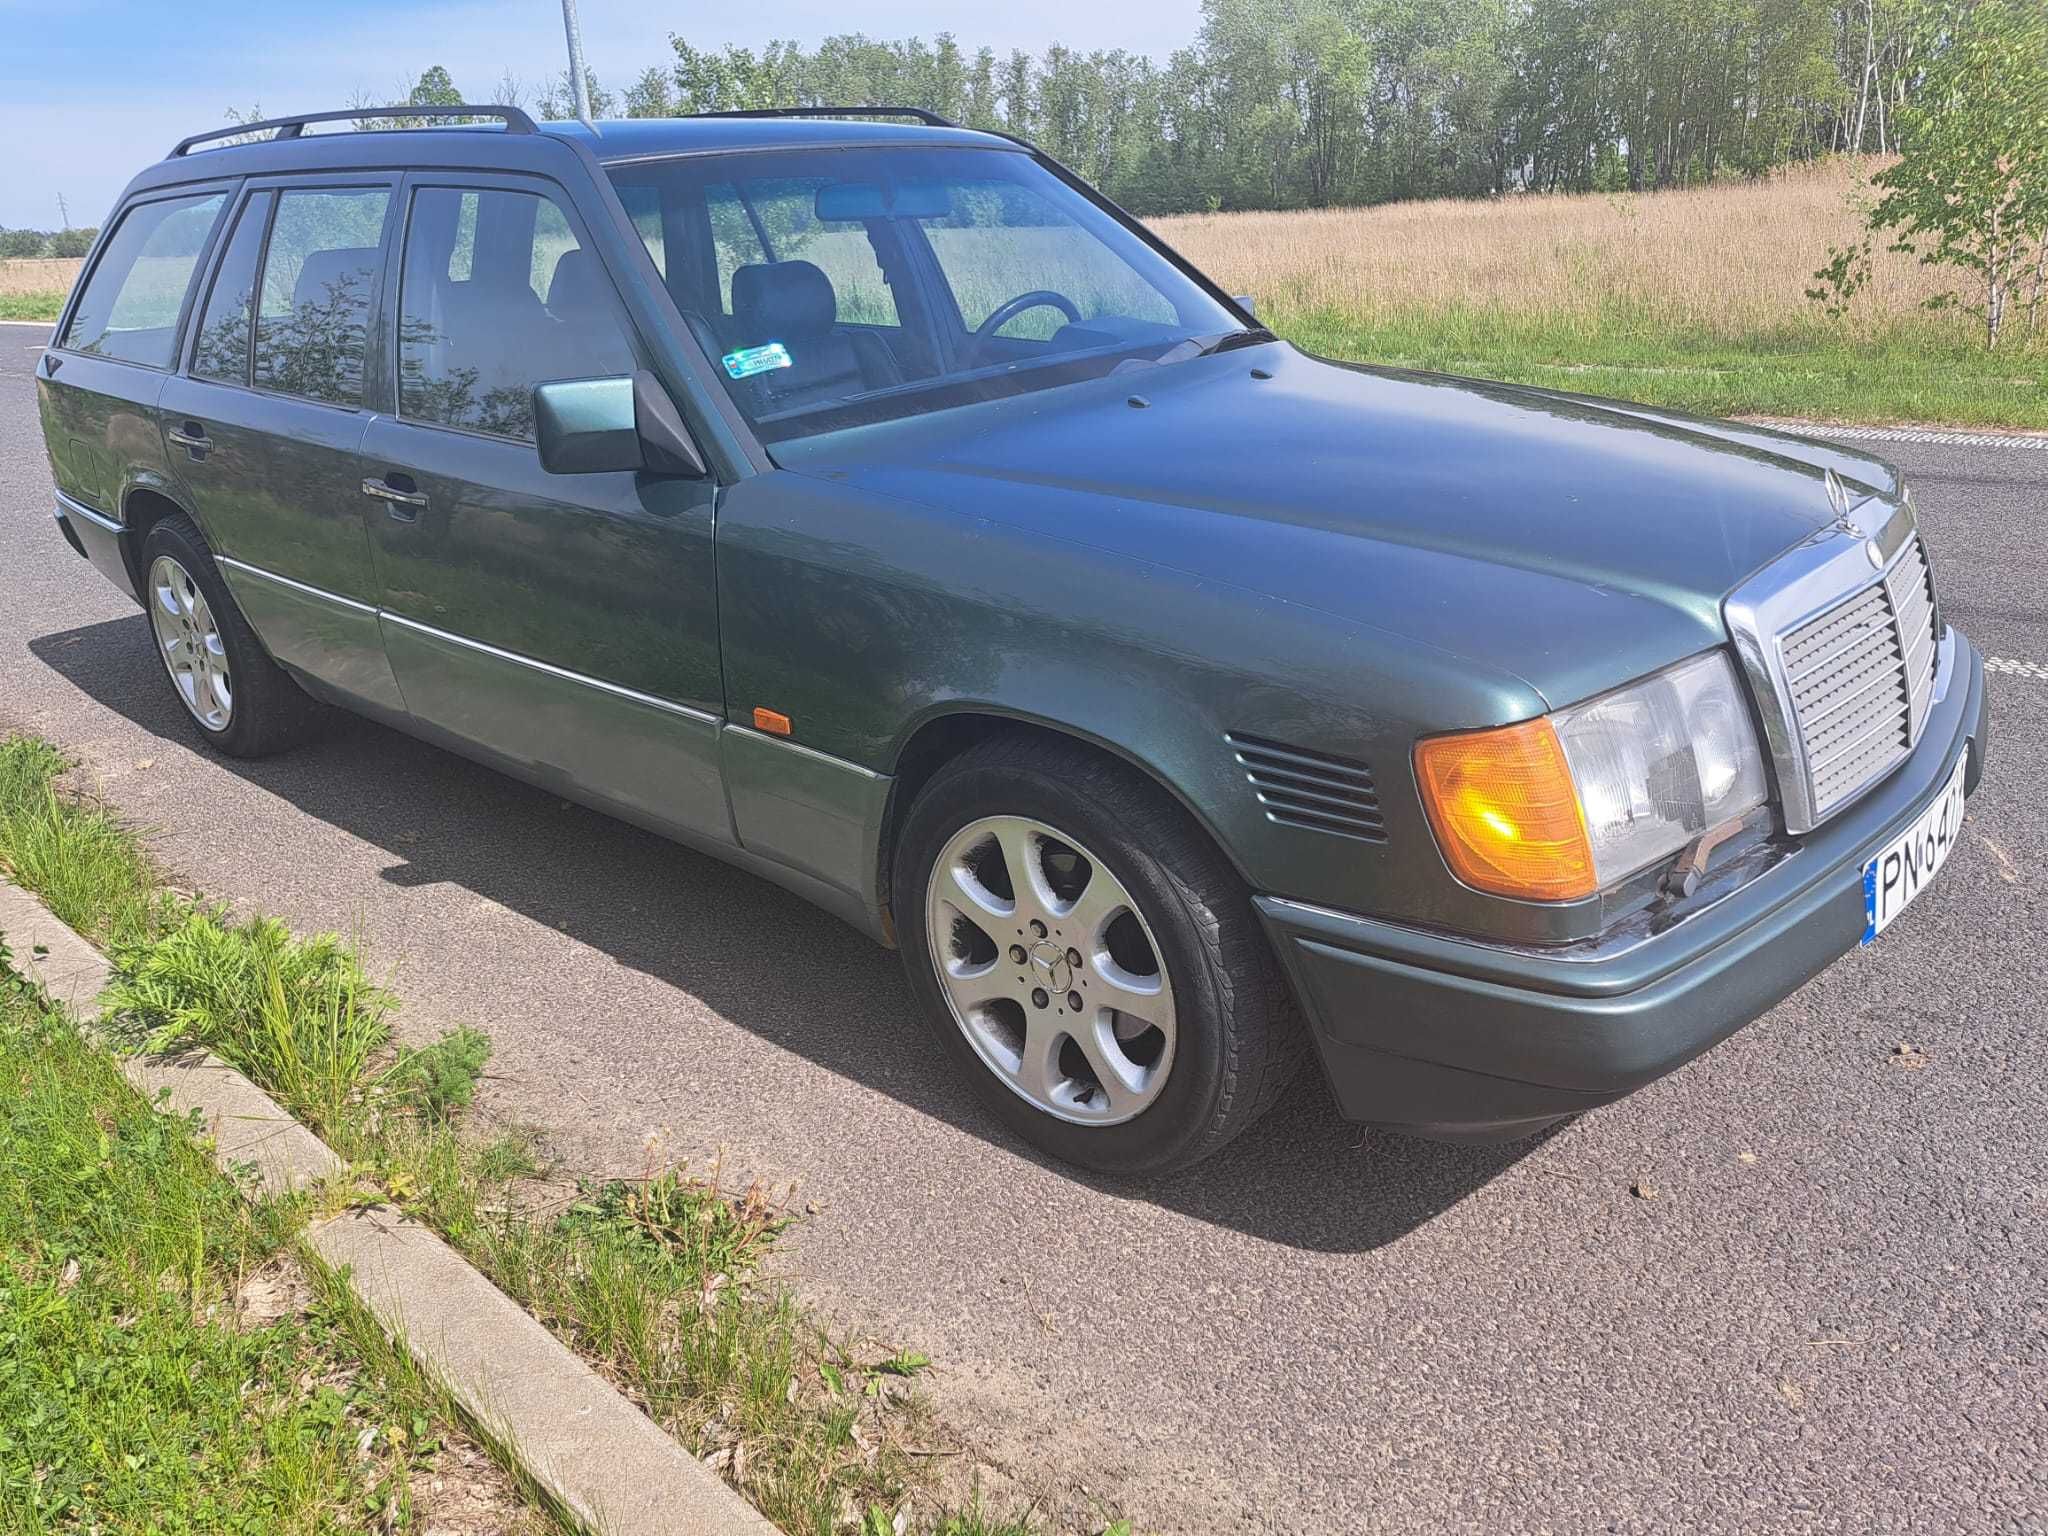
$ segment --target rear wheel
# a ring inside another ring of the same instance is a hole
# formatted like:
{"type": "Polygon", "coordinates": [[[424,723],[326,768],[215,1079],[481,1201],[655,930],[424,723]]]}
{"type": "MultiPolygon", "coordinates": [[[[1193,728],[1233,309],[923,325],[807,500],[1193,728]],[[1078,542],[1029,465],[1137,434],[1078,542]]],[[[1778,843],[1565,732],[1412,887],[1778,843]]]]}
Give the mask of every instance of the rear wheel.
{"type": "Polygon", "coordinates": [[[317,727],[322,710],[267,654],[233,600],[198,529],[183,516],[169,516],[152,526],[143,543],[144,594],[155,651],[180,705],[203,741],[231,756],[260,758],[301,742],[317,727]]]}
{"type": "Polygon", "coordinates": [[[1035,1145],[1059,1157],[1105,1171],[1131,1173],[1176,1169],[1216,1151],[1257,1119],[1298,1069],[1303,1042],[1245,888],[1214,846],[1181,808],[1135,771],[1077,744],[1010,739],[977,747],[940,771],[911,808],[899,844],[895,881],[904,963],[939,1039],[1002,1119],[1035,1145]]]}

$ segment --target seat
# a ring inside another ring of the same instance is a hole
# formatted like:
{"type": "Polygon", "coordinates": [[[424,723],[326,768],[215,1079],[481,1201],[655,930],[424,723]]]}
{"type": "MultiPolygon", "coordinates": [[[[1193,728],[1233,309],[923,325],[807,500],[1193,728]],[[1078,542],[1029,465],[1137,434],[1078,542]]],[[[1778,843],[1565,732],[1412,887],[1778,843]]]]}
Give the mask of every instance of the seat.
{"type": "Polygon", "coordinates": [[[283,316],[259,316],[255,384],[289,393],[352,403],[360,399],[371,287],[380,252],[373,248],[333,248],[307,253],[293,287],[291,312],[283,316]]]}
{"type": "Polygon", "coordinates": [[[809,261],[791,260],[738,267],[732,276],[733,332],[747,348],[781,342],[791,358],[790,367],[756,375],[747,381],[770,410],[829,403],[848,396],[901,383],[902,373],[884,341],[869,332],[837,325],[837,297],[824,271],[809,261]]]}
{"type": "Polygon", "coordinates": [[[548,288],[546,307],[551,324],[535,378],[539,379],[611,376],[631,369],[632,352],[625,340],[625,323],[605,271],[593,252],[579,248],[566,251],[558,260],[548,288]]]}
{"type": "Polygon", "coordinates": [[[331,311],[338,317],[353,319],[368,310],[372,274],[379,263],[379,251],[366,248],[336,248],[312,251],[304,257],[293,290],[293,307],[298,310],[331,311]]]}

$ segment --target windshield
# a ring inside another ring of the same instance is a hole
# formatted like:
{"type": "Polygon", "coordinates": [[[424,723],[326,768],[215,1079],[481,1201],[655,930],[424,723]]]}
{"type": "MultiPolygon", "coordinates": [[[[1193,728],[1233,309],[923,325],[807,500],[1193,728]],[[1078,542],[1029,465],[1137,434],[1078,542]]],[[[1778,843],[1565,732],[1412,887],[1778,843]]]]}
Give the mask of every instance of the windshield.
{"type": "Polygon", "coordinates": [[[905,147],[691,156],[613,166],[608,171],[679,308],[712,358],[736,404],[768,442],[1100,376],[1128,361],[1173,361],[1242,331],[1235,316],[1125,225],[1019,150],[905,147]]]}

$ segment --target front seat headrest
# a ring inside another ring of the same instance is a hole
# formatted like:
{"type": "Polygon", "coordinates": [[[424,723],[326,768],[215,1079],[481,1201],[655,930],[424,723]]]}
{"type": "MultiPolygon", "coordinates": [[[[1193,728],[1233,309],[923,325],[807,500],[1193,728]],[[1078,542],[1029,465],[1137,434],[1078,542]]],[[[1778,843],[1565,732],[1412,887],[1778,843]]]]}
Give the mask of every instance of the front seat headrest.
{"type": "Polygon", "coordinates": [[[822,269],[807,261],[793,260],[769,264],[751,264],[736,269],[732,279],[734,317],[740,334],[750,342],[789,341],[820,337],[831,331],[837,318],[836,294],[822,269]]]}

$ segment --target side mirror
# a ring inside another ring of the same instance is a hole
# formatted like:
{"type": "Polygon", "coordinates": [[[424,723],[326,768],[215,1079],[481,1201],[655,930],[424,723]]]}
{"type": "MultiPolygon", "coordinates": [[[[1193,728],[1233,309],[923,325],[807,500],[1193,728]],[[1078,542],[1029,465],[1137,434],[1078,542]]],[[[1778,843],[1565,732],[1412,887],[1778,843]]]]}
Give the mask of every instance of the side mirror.
{"type": "Polygon", "coordinates": [[[709,473],[707,465],[665,389],[651,372],[643,370],[631,375],[593,379],[555,381],[536,386],[533,393],[537,447],[543,469],[551,473],[568,474],[643,470],[701,478],[709,473]]]}
{"type": "Polygon", "coordinates": [[[1242,294],[1233,296],[1233,302],[1249,316],[1255,319],[1257,318],[1257,309],[1255,297],[1251,295],[1242,294]]]}

